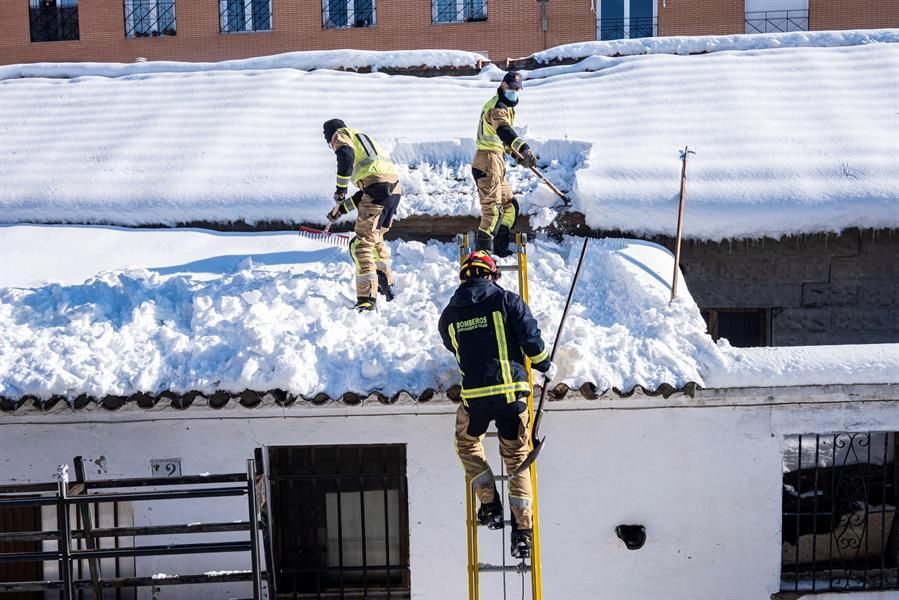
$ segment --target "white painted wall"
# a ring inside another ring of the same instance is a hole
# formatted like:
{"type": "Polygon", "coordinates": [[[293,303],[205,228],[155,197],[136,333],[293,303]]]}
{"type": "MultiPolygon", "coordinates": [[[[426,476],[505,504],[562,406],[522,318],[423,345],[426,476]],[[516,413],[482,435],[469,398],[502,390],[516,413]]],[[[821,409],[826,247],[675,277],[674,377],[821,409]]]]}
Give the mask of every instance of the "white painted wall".
{"type": "MultiPolygon", "coordinates": [[[[545,599],[760,599],[778,590],[779,578],[783,435],[804,432],[899,430],[899,394],[888,386],[854,386],[850,388],[701,391],[695,399],[668,400],[649,398],[556,402],[542,424],[549,441],[540,461],[539,490],[545,599]],[[629,552],[613,533],[616,524],[644,523],[648,536],[644,549],[629,552]]],[[[413,596],[418,600],[466,598],[463,474],[452,443],[453,405],[433,403],[419,406],[320,408],[139,411],[0,415],[0,481],[39,481],[49,479],[57,464],[79,454],[93,458],[105,456],[105,477],[146,476],[150,458],[181,457],[185,474],[242,470],[257,445],[407,443],[413,596]]],[[[135,523],[245,519],[244,504],[231,500],[229,507],[195,499],[177,507],[177,516],[163,514],[159,504],[134,507],[135,523]]],[[[158,599],[219,597],[247,594],[238,584],[205,593],[162,587],[158,599]]],[[[138,574],[184,572],[184,560],[138,559],[138,574]]],[[[191,572],[248,567],[229,555],[214,561],[199,556],[188,559],[191,572]]],[[[499,561],[499,533],[482,533],[481,560],[499,561]]],[[[520,591],[511,579],[508,598],[520,598],[520,591]]],[[[501,598],[495,587],[481,597],[501,598]]],[[[871,595],[863,600],[880,600],[888,596],[871,595]]],[[[485,583],[500,576],[484,575],[485,583]]]]}

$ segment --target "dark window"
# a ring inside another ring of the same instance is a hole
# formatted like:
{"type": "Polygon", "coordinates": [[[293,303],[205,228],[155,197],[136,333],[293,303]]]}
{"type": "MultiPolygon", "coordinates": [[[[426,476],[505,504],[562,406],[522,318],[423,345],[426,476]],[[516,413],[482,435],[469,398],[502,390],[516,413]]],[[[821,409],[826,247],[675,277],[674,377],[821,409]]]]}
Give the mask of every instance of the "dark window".
{"type": "Polygon", "coordinates": [[[653,15],[653,0],[600,0],[600,9],[598,13],[597,29],[599,40],[606,40],[651,37],[655,36],[657,32],[657,20],[653,15]],[[628,2],[629,15],[626,19],[624,15],[625,1],[628,2]]]}
{"type": "Polygon", "coordinates": [[[701,313],[707,324],[708,331],[714,340],[726,338],[733,347],[760,347],[769,345],[768,329],[769,325],[768,311],[764,309],[702,309],[701,313]]]}
{"type": "Polygon", "coordinates": [[[867,590],[899,590],[897,579],[897,535],[899,528],[897,513],[897,488],[899,480],[896,433],[864,432],[788,436],[785,441],[782,512],[782,551],[781,592],[821,592],[867,590]]]}
{"type": "Polygon", "coordinates": [[[376,25],[376,11],[375,0],[322,0],[322,26],[326,29],[335,28],[370,27],[376,25]]]}
{"type": "Polygon", "coordinates": [[[409,540],[405,445],[359,445],[355,446],[315,446],[270,448],[270,463],[277,589],[288,597],[317,598],[409,598],[409,540]]]}
{"type": "Polygon", "coordinates": [[[478,22],[483,21],[487,21],[487,0],[432,0],[432,23],[478,22]]]}
{"type": "MultiPolygon", "coordinates": [[[[0,507],[0,533],[29,532],[38,532],[42,530],[41,514],[40,507],[12,507],[0,507]]],[[[38,581],[43,580],[42,563],[35,561],[29,562],[22,561],[18,562],[0,562],[0,582],[38,581]]],[[[41,552],[41,541],[0,541],[0,554],[11,553],[41,552]]],[[[42,592],[14,592],[9,594],[0,594],[0,598],[12,600],[41,600],[44,596],[42,592]]]]}
{"type": "Polygon", "coordinates": [[[29,6],[30,12],[30,33],[32,42],[41,42],[71,40],[79,40],[78,7],[78,0],[30,0],[29,6]]]}
{"type": "Polygon", "coordinates": [[[176,35],[175,0],[124,0],[125,36],[129,38],[172,36],[176,35]]]}
{"type": "Polygon", "coordinates": [[[224,33],[231,32],[268,31],[272,30],[271,19],[271,0],[219,0],[220,18],[220,31],[224,33]]]}

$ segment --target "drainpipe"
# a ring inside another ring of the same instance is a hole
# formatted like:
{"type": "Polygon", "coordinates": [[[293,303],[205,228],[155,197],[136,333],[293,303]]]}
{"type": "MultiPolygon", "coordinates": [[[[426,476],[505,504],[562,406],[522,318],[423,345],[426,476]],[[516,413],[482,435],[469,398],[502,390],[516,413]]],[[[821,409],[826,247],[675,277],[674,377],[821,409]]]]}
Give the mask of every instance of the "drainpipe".
{"type": "Polygon", "coordinates": [[[547,6],[550,0],[536,0],[540,6],[541,16],[541,28],[543,40],[543,49],[546,50],[547,48],[547,40],[546,42],[548,26],[547,6]]]}

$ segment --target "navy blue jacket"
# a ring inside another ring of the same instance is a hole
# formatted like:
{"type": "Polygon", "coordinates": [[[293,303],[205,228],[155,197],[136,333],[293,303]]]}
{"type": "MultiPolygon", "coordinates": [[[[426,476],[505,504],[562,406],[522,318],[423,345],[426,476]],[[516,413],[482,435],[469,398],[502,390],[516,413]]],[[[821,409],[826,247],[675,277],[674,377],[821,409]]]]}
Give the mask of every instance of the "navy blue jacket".
{"type": "Polygon", "coordinates": [[[524,366],[525,356],[531,359],[533,367],[541,372],[547,370],[550,364],[538,324],[521,297],[485,278],[473,278],[459,286],[441,316],[438,325],[444,346],[455,354],[462,376],[462,399],[467,404],[470,400],[490,396],[504,396],[509,403],[529,394],[528,374],[524,366]]]}

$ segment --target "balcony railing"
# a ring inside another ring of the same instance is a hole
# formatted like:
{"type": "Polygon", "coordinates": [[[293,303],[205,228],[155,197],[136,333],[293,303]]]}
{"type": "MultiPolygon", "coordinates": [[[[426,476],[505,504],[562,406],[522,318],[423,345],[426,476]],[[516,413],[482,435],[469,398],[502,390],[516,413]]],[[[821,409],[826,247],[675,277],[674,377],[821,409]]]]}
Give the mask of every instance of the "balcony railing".
{"type": "Polygon", "coordinates": [[[745,33],[768,33],[802,31],[809,31],[809,10],[781,10],[779,11],[758,11],[745,13],[745,33]]]}
{"type": "Polygon", "coordinates": [[[597,19],[597,30],[599,39],[603,41],[620,39],[654,37],[657,35],[658,27],[658,19],[655,17],[633,17],[628,19],[620,18],[597,19]]]}

